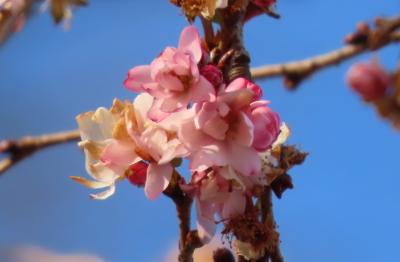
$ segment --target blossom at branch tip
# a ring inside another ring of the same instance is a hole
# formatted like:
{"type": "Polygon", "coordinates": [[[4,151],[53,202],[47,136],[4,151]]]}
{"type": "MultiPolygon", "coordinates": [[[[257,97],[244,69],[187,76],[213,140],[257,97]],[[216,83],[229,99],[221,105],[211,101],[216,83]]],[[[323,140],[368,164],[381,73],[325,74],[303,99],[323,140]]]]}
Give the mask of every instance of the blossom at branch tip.
{"type": "Polygon", "coordinates": [[[126,88],[135,92],[145,92],[154,97],[154,101],[149,113],[149,117],[155,121],[160,121],[172,113],[186,109],[190,102],[200,102],[213,100],[215,96],[215,90],[212,84],[203,76],[199,72],[198,64],[202,57],[202,52],[200,38],[198,30],[193,26],[188,26],[182,31],[179,43],[178,48],[168,47],[149,65],[138,66],[133,68],[129,71],[128,76],[124,83],[126,88]]]}
{"type": "Polygon", "coordinates": [[[390,76],[380,64],[376,60],[371,62],[367,62],[354,64],[348,71],[346,79],[349,86],[362,97],[367,101],[370,101],[378,99],[384,96],[391,82],[390,76]]]}

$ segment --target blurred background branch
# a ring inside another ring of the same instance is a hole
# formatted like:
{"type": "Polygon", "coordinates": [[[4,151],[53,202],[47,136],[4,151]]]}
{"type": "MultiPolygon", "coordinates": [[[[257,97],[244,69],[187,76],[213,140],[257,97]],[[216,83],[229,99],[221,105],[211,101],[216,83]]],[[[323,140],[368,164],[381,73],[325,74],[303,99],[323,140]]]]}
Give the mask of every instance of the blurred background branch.
{"type": "Polygon", "coordinates": [[[267,65],[258,67],[251,70],[252,75],[254,79],[260,79],[280,76],[284,76],[285,85],[290,89],[294,89],[304,80],[318,71],[338,64],[344,61],[367,51],[374,51],[390,44],[396,43],[400,41],[400,32],[395,32],[400,26],[400,16],[392,19],[377,18],[375,22],[376,30],[371,30],[367,24],[363,23],[359,24],[356,32],[347,36],[345,39],[348,45],[333,51],[299,61],[272,65],[267,65]]]}
{"type": "Polygon", "coordinates": [[[77,129],[72,131],[66,131],[57,133],[47,134],[39,136],[34,137],[30,136],[22,138],[19,140],[4,140],[0,142],[0,153],[9,155],[6,158],[0,161],[0,176],[10,168],[22,160],[31,155],[35,152],[53,145],[56,145],[69,142],[78,141],[79,137],[79,133],[77,129]]]}

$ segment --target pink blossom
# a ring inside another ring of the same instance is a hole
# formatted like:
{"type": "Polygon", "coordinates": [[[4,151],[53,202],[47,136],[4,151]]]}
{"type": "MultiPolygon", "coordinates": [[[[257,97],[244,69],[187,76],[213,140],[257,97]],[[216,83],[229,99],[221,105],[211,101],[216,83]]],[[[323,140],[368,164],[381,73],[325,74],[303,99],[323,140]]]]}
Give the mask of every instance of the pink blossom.
{"type": "Polygon", "coordinates": [[[200,38],[198,31],[194,26],[189,26],[182,31],[179,43],[178,48],[168,47],[150,65],[138,66],[130,70],[124,84],[126,88],[135,92],[147,92],[155,98],[152,106],[149,112],[149,117],[155,121],[159,121],[163,119],[171,113],[186,109],[190,102],[199,102],[212,100],[215,95],[215,91],[213,86],[204,76],[200,75],[198,65],[202,56],[202,52],[200,38]]]}
{"type": "Polygon", "coordinates": [[[350,69],[347,74],[347,81],[351,88],[366,100],[368,101],[375,100],[382,97],[385,93],[387,89],[390,84],[390,77],[388,73],[375,61],[367,63],[358,63],[353,65],[350,69]]]}
{"type": "Polygon", "coordinates": [[[194,173],[190,184],[195,190],[195,199],[197,214],[197,227],[201,240],[206,243],[209,242],[215,233],[216,227],[216,219],[221,220],[227,220],[244,213],[246,205],[246,197],[251,195],[251,191],[255,185],[265,185],[265,181],[263,181],[262,176],[254,176],[250,177],[244,176],[236,172],[230,167],[214,167],[211,171],[199,172],[194,173]]]}
{"type": "Polygon", "coordinates": [[[154,122],[148,118],[148,112],[154,104],[153,99],[150,95],[144,93],[137,96],[134,103],[135,107],[130,107],[125,113],[125,117],[127,132],[137,147],[136,152],[145,160],[149,162],[144,190],[147,197],[151,200],[156,199],[167,187],[171,178],[174,168],[170,162],[174,159],[187,155],[187,150],[179,140],[176,135],[172,123],[179,124],[179,116],[185,114],[175,113],[158,123],[154,122]]]}
{"type": "Polygon", "coordinates": [[[225,90],[220,91],[215,101],[196,103],[191,111],[191,116],[182,122],[179,131],[179,137],[188,149],[190,153],[190,167],[192,171],[203,171],[210,167],[217,166],[231,166],[240,173],[248,176],[259,172],[261,165],[257,150],[263,149],[270,146],[277,135],[275,129],[276,116],[270,114],[271,112],[260,109],[261,104],[264,105],[268,102],[255,102],[260,96],[260,91],[257,86],[244,79],[237,79],[227,86],[225,90]],[[274,132],[271,134],[262,134],[264,126],[269,128],[263,132],[274,132]],[[260,123],[255,123],[252,121],[260,121],[260,123]]]}
{"type": "Polygon", "coordinates": [[[221,176],[219,169],[215,169],[208,173],[198,184],[198,192],[195,199],[197,214],[197,227],[200,237],[204,243],[209,242],[215,234],[216,226],[216,214],[222,219],[228,219],[240,214],[244,213],[246,204],[245,192],[238,188],[232,188],[232,181],[230,181],[221,176]]]}

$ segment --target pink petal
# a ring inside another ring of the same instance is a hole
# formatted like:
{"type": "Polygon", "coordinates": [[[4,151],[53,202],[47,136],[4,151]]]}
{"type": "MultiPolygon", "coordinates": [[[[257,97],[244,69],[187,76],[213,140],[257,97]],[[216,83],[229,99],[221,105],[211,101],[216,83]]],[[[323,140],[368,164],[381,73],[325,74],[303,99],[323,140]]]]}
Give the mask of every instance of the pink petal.
{"type": "Polygon", "coordinates": [[[160,110],[167,113],[170,113],[184,109],[186,109],[190,101],[190,97],[186,94],[184,93],[180,93],[176,95],[171,95],[159,100],[162,100],[161,107],[160,105],[160,110]]]}
{"type": "Polygon", "coordinates": [[[197,228],[199,236],[202,242],[206,244],[207,243],[212,239],[215,234],[216,228],[216,224],[214,218],[214,209],[212,205],[208,202],[205,201],[201,201],[196,198],[197,223],[197,228]]]}
{"type": "Polygon", "coordinates": [[[150,109],[147,114],[147,117],[156,122],[159,122],[166,118],[166,117],[170,115],[170,113],[167,113],[160,110],[161,106],[161,105],[164,101],[160,99],[155,99],[150,109]]]}
{"type": "Polygon", "coordinates": [[[206,122],[202,129],[202,131],[214,138],[220,140],[224,140],[226,136],[226,132],[228,131],[229,127],[229,125],[223,119],[218,116],[216,116],[206,122]]]}
{"type": "Polygon", "coordinates": [[[102,153],[101,158],[102,162],[111,164],[111,166],[117,166],[122,168],[126,170],[132,164],[140,160],[135,151],[135,145],[132,143],[125,143],[114,139],[111,143],[106,146],[102,153]]]}
{"type": "Polygon", "coordinates": [[[177,77],[170,74],[164,73],[166,74],[159,74],[156,79],[157,81],[161,86],[161,87],[167,91],[171,92],[176,91],[183,91],[184,89],[184,87],[182,83],[177,77]]]}
{"type": "Polygon", "coordinates": [[[244,78],[240,77],[241,78],[238,78],[233,81],[226,87],[225,91],[228,92],[233,92],[238,90],[243,89],[245,88],[248,81],[244,78]]]}
{"type": "Polygon", "coordinates": [[[179,139],[183,142],[188,149],[192,150],[196,150],[205,145],[212,143],[212,139],[196,128],[193,120],[192,119],[188,119],[181,124],[178,131],[178,135],[179,139]]]}
{"type": "Polygon", "coordinates": [[[235,143],[231,143],[231,147],[229,151],[229,155],[228,158],[230,162],[229,164],[237,171],[243,175],[248,176],[256,174],[260,172],[261,168],[261,160],[256,150],[248,147],[244,147],[239,145],[235,143]]]}
{"type": "Polygon", "coordinates": [[[253,142],[254,128],[254,126],[250,119],[249,119],[245,113],[241,112],[240,111],[239,116],[233,124],[233,129],[231,126],[231,130],[229,132],[231,139],[241,145],[246,146],[251,146],[253,142]]]}
{"type": "Polygon", "coordinates": [[[244,213],[246,204],[246,199],[242,192],[241,192],[237,190],[233,190],[229,195],[225,202],[224,201],[222,213],[221,215],[222,219],[226,219],[233,218],[233,217],[244,213]]]}
{"type": "Polygon", "coordinates": [[[214,87],[205,77],[201,76],[200,77],[198,83],[191,87],[190,91],[192,100],[195,102],[211,101],[215,100],[215,91],[214,87]]]}
{"type": "Polygon", "coordinates": [[[144,189],[145,193],[145,194],[150,200],[154,200],[167,188],[172,175],[173,169],[171,165],[170,164],[160,165],[155,164],[151,163],[148,168],[147,177],[144,189]]]}
{"type": "Polygon", "coordinates": [[[201,44],[199,32],[195,26],[188,26],[182,31],[179,42],[178,48],[183,51],[187,51],[192,53],[197,64],[201,59],[202,55],[202,53],[201,44]]]}
{"type": "Polygon", "coordinates": [[[144,92],[143,85],[144,84],[154,82],[151,77],[151,67],[148,65],[144,65],[142,66],[138,66],[133,68],[128,72],[128,76],[124,83],[125,87],[130,90],[136,92],[144,92]]]}
{"type": "Polygon", "coordinates": [[[216,117],[218,115],[217,108],[217,103],[211,102],[204,102],[206,103],[199,104],[195,104],[194,106],[195,110],[196,108],[197,114],[194,119],[194,122],[197,129],[201,129],[206,123],[209,119],[216,117]]]}
{"type": "Polygon", "coordinates": [[[211,145],[204,146],[196,152],[191,154],[189,167],[192,172],[196,171],[200,172],[205,170],[210,167],[217,166],[224,166],[228,164],[230,160],[227,152],[223,145],[219,143],[211,145]]]}
{"type": "Polygon", "coordinates": [[[241,89],[235,91],[224,93],[219,97],[219,101],[224,102],[229,105],[231,109],[239,110],[247,106],[249,106],[254,99],[254,92],[248,89],[241,89]]]}

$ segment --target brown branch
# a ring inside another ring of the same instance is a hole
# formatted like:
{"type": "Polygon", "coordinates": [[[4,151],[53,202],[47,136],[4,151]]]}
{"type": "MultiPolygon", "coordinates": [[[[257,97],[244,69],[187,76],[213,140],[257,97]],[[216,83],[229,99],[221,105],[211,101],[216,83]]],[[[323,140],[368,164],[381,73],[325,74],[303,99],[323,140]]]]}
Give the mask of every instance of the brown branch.
{"type": "Polygon", "coordinates": [[[290,62],[281,64],[269,65],[257,67],[251,70],[252,77],[255,79],[260,79],[281,76],[285,77],[285,83],[288,88],[294,88],[305,79],[318,71],[338,64],[346,60],[368,51],[374,51],[393,43],[400,42],[400,32],[395,32],[396,29],[400,28],[400,18],[396,18],[389,20],[377,19],[376,23],[377,29],[375,30],[370,30],[366,24],[361,24],[361,26],[366,26],[367,32],[357,32],[353,34],[349,45],[343,47],[333,51],[313,57],[299,61],[290,62]]]}
{"type": "MultiPolygon", "coordinates": [[[[276,224],[273,212],[272,195],[272,191],[270,187],[266,186],[265,188],[264,186],[264,191],[261,198],[261,206],[262,214],[261,221],[265,224],[274,229],[276,228],[276,224]]],[[[273,250],[267,254],[266,255],[265,257],[260,259],[259,262],[269,261],[274,262],[283,262],[284,260],[282,255],[281,254],[279,241],[278,239],[278,243],[275,244],[273,250]]]]}
{"type": "Polygon", "coordinates": [[[34,137],[30,136],[22,138],[18,140],[6,140],[0,141],[0,153],[7,154],[9,156],[0,161],[0,175],[19,162],[39,150],[46,148],[50,146],[74,141],[78,141],[79,137],[79,131],[74,130],[72,131],[66,131],[57,133],[47,134],[39,136],[34,137]]]}
{"type": "Polygon", "coordinates": [[[195,249],[200,247],[203,245],[198,235],[196,230],[190,231],[191,210],[193,199],[182,191],[180,187],[180,183],[184,179],[175,171],[168,187],[164,192],[166,196],[172,199],[176,207],[179,224],[179,253],[178,262],[193,262],[193,253],[195,249]]]}

